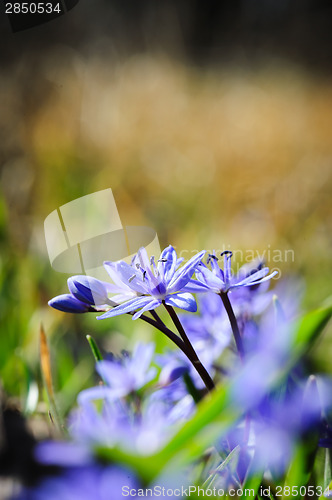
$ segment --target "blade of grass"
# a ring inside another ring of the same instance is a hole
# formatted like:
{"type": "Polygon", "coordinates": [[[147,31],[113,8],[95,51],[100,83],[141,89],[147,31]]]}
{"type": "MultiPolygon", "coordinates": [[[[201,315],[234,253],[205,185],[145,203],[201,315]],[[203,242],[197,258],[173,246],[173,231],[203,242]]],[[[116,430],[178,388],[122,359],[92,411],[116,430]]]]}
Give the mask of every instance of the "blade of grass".
{"type": "Polygon", "coordinates": [[[88,342],[96,362],[103,360],[103,358],[97,344],[92,336],[88,335],[86,335],[86,338],[88,342]]]}
{"type": "Polygon", "coordinates": [[[57,408],[54,395],[52,375],[51,369],[51,365],[50,352],[48,346],[46,335],[44,329],[42,325],[40,325],[40,352],[41,370],[45,388],[49,402],[51,414],[56,425],[57,429],[59,433],[64,434],[64,426],[57,408]]]}

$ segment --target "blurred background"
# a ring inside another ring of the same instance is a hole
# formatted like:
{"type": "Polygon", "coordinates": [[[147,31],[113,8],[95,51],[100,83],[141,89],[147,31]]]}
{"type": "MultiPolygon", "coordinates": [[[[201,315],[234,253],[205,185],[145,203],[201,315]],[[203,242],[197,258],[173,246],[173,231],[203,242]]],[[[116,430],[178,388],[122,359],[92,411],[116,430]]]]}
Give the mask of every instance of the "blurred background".
{"type": "MultiPolygon", "coordinates": [[[[303,309],[318,307],[331,292],[332,82],[332,3],[327,0],[184,0],[176,1],[82,0],[67,14],[43,25],[13,33],[3,10],[0,16],[2,42],[0,52],[0,182],[0,295],[1,334],[0,369],[3,388],[28,413],[34,411],[42,388],[39,364],[39,328],[42,321],[50,344],[54,381],[62,413],[66,413],[83,387],[91,384],[94,363],[84,336],[92,333],[105,350],[130,349],[137,337],[154,338],[145,326],[121,317],[110,323],[95,321],[95,315],[75,317],[51,310],[46,303],[53,296],[66,291],[66,276],[51,269],[46,250],[43,223],[48,214],[63,204],[99,190],[111,187],[124,225],[149,225],[156,230],[162,248],[172,243],[178,250],[226,249],[265,253],[269,267],[280,269],[280,278],[301,277],[304,289],[303,309]]],[[[328,330],[316,349],[314,361],[320,371],[329,371],[332,348],[328,330]]],[[[45,409],[40,402],[37,408],[41,415],[45,409]]]]}

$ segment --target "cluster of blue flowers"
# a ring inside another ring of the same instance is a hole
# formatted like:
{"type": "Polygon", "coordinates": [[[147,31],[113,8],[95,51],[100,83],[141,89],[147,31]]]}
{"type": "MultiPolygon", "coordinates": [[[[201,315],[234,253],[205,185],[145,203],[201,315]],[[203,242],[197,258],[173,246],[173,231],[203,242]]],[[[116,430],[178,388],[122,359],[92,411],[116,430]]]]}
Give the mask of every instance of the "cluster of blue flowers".
{"type": "MultiPolygon", "coordinates": [[[[295,444],[309,434],[315,445],[330,446],[330,431],[325,417],[332,404],[328,396],[328,383],[313,376],[307,377],[299,366],[284,376],[283,385],[271,384],[287,367],[293,340],[292,324],[288,317],[289,301],[284,308],[269,288],[269,282],[276,274],[259,262],[243,266],[235,276],[232,272],[231,263],[232,252],[226,251],[220,255],[209,254],[204,264],[205,251],[200,252],[185,263],[177,255],[173,247],[168,246],[157,261],[148,258],[145,248],[140,249],[130,265],[124,262],[104,262],[112,284],[86,276],[73,276],[68,281],[69,294],[57,296],[48,303],[54,308],[69,313],[101,312],[97,319],[105,319],[128,313],[134,321],[139,318],[166,335],[176,347],[156,356],[154,343],[137,343],[132,354],[125,353],[121,356],[107,356],[95,365],[101,381],[97,386],[83,391],[78,396],[78,405],[69,418],[70,441],[42,443],[36,448],[36,458],[40,463],[60,466],[61,474],[45,478],[39,486],[21,491],[19,500],[86,499],[100,500],[121,498],[123,485],[138,487],[142,479],[118,464],[104,464],[99,459],[98,450],[104,448],[121,450],[124,454],[146,456],[158,452],[187,420],[194,415],[200,402],[226,381],[233,380],[229,404],[242,410],[231,429],[220,433],[218,441],[214,443],[213,468],[237,448],[241,452],[237,467],[227,475],[220,475],[223,486],[242,485],[254,460],[255,469],[281,474],[292,456],[295,444]],[[155,310],[161,306],[168,313],[170,328],[155,310]],[[188,312],[178,314],[174,307],[188,312]]],[[[201,483],[211,474],[212,466],[202,471],[201,483]]],[[[188,469],[182,479],[183,483],[190,481],[188,469]]]]}

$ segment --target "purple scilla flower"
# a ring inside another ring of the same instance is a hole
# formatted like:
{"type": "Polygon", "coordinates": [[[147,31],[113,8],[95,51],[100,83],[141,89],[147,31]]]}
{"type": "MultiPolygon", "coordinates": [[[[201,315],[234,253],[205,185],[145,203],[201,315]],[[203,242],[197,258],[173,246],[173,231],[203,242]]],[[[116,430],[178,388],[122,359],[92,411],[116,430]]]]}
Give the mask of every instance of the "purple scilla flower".
{"type": "Polygon", "coordinates": [[[49,477],[45,479],[36,487],[23,489],[21,493],[12,500],[110,500],[119,500],[123,498],[123,487],[138,488],[138,482],[131,471],[125,469],[118,466],[103,466],[95,464],[85,466],[71,467],[64,469],[62,473],[57,476],[49,477]]]}
{"type": "Polygon", "coordinates": [[[302,440],[315,448],[319,443],[319,433],[322,427],[322,415],[331,409],[331,381],[310,376],[306,382],[285,391],[283,395],[277,392],[265,398],[256,409],[254,418],[251,424],[251,444],[255,450],[255,461],[257,467],[262,468],[268,465],[282,473],[288,465],[297,443],[302,440]]]}
{"type": "Polygon", "coordinates": [[[99,396],[98,404],[94,404],[95,397],[90,398],[86,395],[78,398],[79,408],[70,414],[70,434],[75,441],[92,449],[99,445],[111,447],[118,447],[128,452],[133,452],[143,455],[156,452],[177,430],[176,423],[180,424],[180,417],[187,414],[190,401],[184,402],[180,405],[170,404],[162,398],[151,397],[144,400],[129,401],[123,400],[115,400],[106,393],[104,395],[101,390],[98,395],[96,392],[93,396],[99,396]],[[173,421],[177,416],[177,422],[173,421]]]}
{"type": "Polygon", "coordinates": [[[64,312],[77,313],[81,313],[99,310],[105,306],[115,305],[115,303],[109,299],[108,294],[113,293],[118,289],[115,286],[109,283],[101,281],[95,278],[83,275],[70,277],[67,282],[70,294],[63,294],[55,297],[48,302],[49,305],[54,308],[64,312]]]}
{"type": "Polygon", "coordinates": [[[202,287],[201,291],[207,291],[209,290],[215,293],[226,293],[234,289],[241,287],[247,287],[259,284],[270,279],[277,274],[277,270],[270,274],[269,273],[269,268],[258,265],[255,269],[250,268],[246,265],[241,268],[236,276],[233,276],[231,268],[231,263],[232,251],[226,251],[221,253],[224,258],[224,262],[223,269],[219,268],[217,256],[213,254],[209,255],[208,263],[211,263],[211,271],[205,264],[201,263],[200,264],[195,271],[195,273],[198,283],[193,280],[188,284],[187,288],[190,289],[190,285],[196,286],[199,285],[202,287]]]}
{"type": "Polygon", "coordinates": [[[61,467],[74,467],[94,464],[94,460],[93,455],[88,447],[79,443],[59,441],[45,441],[38,443],[34,451],[34,458],[40,463],[47,466],[49,465],[53,466],[53,465],[61,467]]]}
{"type": "Polygon", "coordinates": [[[70,425],[70,433],[75,442],[91,449],[100,444],[111,447],[117,446],[128,451],[134,451],[141,454],[151,453],[157,450],[176,430],[175,424],[192,412],[193,402],[191,397],[184,399],[187,394],[184,390],[177,401],[171,401],[162,396],[156,398],[156,393],[160,396],[161,391],[157,391],[144,398],[142,393],[136,393],[141,388],[155,376],[155,369],[150,367],[154,350],[154,344],[137,344],[132,357],[127,356],[122,360],[102,361],[97,363],[97,369],[105,384],[81,392],[78,397],[78,409],[71,413],[69,421],[70,425]]]}
{"type": "Polygon", "coordinates": [[[121,398],[141,388],[153,379],[157,373],[155,367],[150,367],[152,360],[155,348],[153,343],[146,344],[138,343],[135,348],[133,354],[124,356],[122,359],[104,360],[97,363],[96,368],[98,372],[105,384],[104,386],[98,386],[84,391],[80,393],[79,399],[83,402],[83,399],[96,399],[106,396],[112,399],[121,398]]]}
{"type": "Polygon", "coordinates": [[[146,311],[154,309],[163,303],[171,306],[175,306],[188,311],[195,312],[197,308],[196,302],[192,294],[182,290],[186,287],[196,268],[203,258],[205,251],[201,251],[190,259],[187,263],[180,267],[181,260],[177,258],[176,250],[171,246],[168,246],[162,253],[157,265],[152,257],[150,262],[145,248],[141,248],[134,259],[132,265],[128,265],[124,261],[116,262],[106,262],[105,267],[112,273],[117,275],[117,279],[122,282],[134,292],[137,296],[98,317],[98,319],[103,319],[126,313],[129,313],[140,310],[133,315],[133,319],[137,319],[146,311]]]}

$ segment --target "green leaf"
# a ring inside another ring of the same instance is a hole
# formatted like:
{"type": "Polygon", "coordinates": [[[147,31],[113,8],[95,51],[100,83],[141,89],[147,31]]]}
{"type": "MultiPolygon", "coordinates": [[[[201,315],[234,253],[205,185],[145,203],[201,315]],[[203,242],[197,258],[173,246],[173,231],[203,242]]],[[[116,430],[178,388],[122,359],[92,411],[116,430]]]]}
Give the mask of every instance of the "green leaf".
{"type": "Polygon", "coordinates": [[[332,305],[318,309],[308,313],[298,320],[295,327],[294,344],[294,348],[296,356],[301,356],[310,348],[312,344],[319,336],[332,315],[332,305]]]}
{"type": "Polygon", "coordinates": [[[303,445],[299,445],[296,450],[286,475],[283,487],[283,492],[288,485],[289,487],[296,486],[306,485],[309,479],[310,475],[308,472],[305,472],[305,450],[303,445]]]}
{"type": "Polygon", "coordinates": [[[331,476],[331,450],[327,448],[325,450],[324,475],[324,489],[328,487],[331,482],[332,477],[331,476]]]}
{"type": "Polygon", "coordinates": [[[103,358],[101,354],[97,344],[94,339],[90,335],[86,335],[87,340],[91,349],[91,350],[96,362],[103,360],[103,358]]]}

